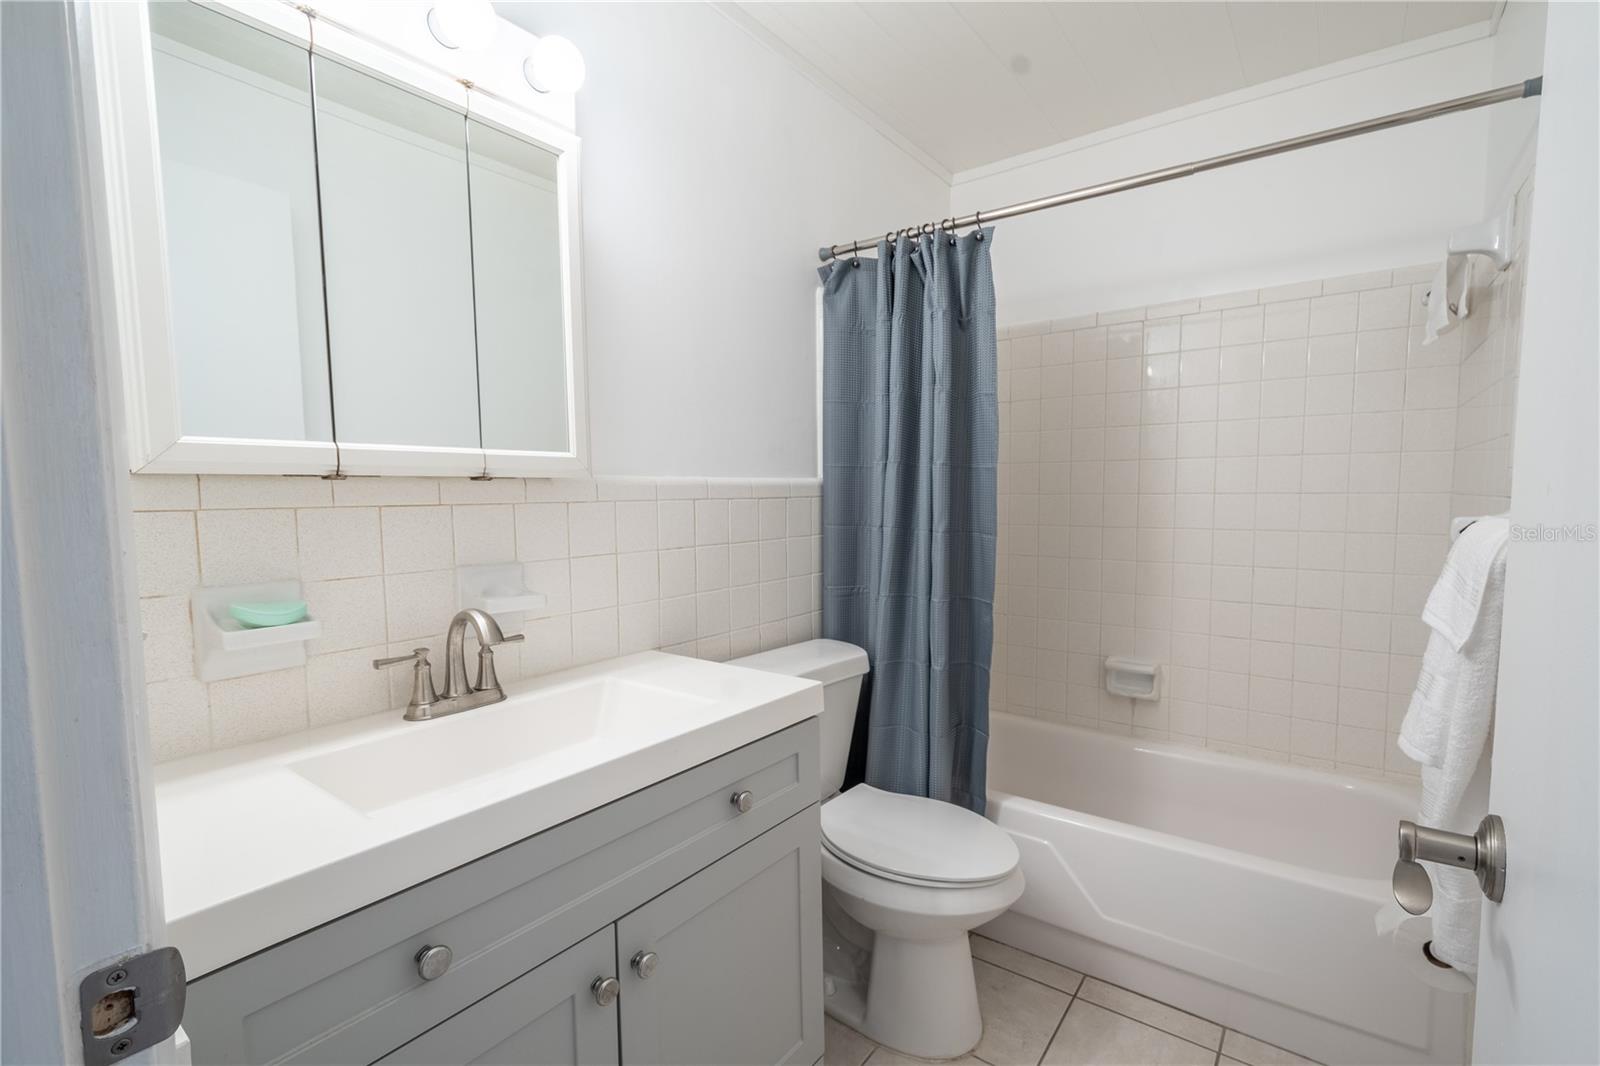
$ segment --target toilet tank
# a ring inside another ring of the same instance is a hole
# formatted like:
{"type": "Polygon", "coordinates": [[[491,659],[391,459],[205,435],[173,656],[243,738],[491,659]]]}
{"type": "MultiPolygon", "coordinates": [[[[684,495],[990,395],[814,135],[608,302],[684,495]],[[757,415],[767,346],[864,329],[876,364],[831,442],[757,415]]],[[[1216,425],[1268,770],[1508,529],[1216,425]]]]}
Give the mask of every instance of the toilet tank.
{"type": "Polygon", "coordinates": [[[838,792],[843,784],[862,677],[869,671],[867,652],[855,645],[818,638],[730,661],[732,665],[820,681],[823,686],[824,705],[820,718],[821,745],[819,770],[822,797],[826,798],[838,792]]]}

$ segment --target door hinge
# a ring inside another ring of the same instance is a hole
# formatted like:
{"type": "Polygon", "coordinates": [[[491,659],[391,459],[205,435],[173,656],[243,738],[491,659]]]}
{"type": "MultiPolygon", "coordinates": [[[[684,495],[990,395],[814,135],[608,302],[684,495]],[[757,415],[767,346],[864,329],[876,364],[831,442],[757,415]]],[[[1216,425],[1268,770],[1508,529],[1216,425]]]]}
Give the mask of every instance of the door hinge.
{"type": "Polygon", "coordinates": [[[181,1023],[186,999],[186,973],[181,955],[176,947],[165,947],[119,960],[88,975],[80,985],[80,1022],[85,1066],[108,1066],[172,1037],[181,1023]]]}

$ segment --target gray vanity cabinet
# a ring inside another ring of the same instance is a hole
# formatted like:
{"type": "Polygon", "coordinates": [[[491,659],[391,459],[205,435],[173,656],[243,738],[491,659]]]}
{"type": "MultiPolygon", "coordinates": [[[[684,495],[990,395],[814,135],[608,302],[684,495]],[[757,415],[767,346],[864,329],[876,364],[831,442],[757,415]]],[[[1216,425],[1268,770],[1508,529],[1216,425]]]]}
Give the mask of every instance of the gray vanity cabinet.
{"type": "Polygon", "coordinates": [[[189,982],[184,1022],[196,1064],[597,1063],[661,1063],[813,1063],[822,1053],[818,723],[808,719],[189,982]],[[646,980],[629,963],[641,950],[656,951],[660,970],[646,980]],[[443,968],[422,966],[422,951],[448,947],[450,960],[443,968]],[[615,978],[621,996],[594,995],[595,981],[615,978]]]}
{"type": "Polygon", "coordinates": [[[812,1063],[822,1055],[820,896],[820,838],[816,820],[796,816],[618,921],[617,939],[623,965],[621,1028],[623,1062],[672,1065],[812,1063]]]}
{"type": "Polygon", "coordinates": [[[613,997],[603,1004],[593,991],[595,983],[613,972],[615,964],[614,929],[610,925],[379,1060],[381,1066],[603,1066],[618,1063],[618,1001],[613,997]]]}

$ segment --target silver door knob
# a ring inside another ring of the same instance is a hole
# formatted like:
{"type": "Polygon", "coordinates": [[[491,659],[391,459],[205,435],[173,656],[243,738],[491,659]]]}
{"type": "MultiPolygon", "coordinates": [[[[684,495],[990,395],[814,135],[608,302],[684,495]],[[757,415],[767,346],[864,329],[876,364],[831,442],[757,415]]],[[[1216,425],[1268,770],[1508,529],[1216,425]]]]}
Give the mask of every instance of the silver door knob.
{"type": "Polygon", "coordinates": [[[432,981],[446,973],[453,960],[452,948],[442,945],[422,947],[415,957],[418,974],[424,981],[432,981]]]}
{"type": "Polygon", "coordinates": [[[658,960],[657,954],[651,951],[640,951],[633,956],[630,963],[633,970],[640,979],[647,979],[655,972],[658,960]]]}
{"type": "Polygon", "coordinates": [[[1475,834],[1470,836],[1418,825],[1408,820],[1400,821],[1398,831],[1398,858],[1393,871],[1392,886],[1397,902],[1408,913],[1419,915],[1428,911],[1433,899],[1432,882],[1420,862],[1434,862],[1474,871],[1481,889],[1490,902],[1500,902],[1503,898],[1506,874],[1505,834],[1502,819],[1492,814],[1484,817],[1475,834]]]}
{"type": "Polygon", "coordinates": [[[608,1007],[615,1003],[620,993],[621,985],[616,977],[598,977],[591,983],[591,991],[596,1003],[602,1007],[608,1007]]]}
{"type": "Polygon", "coordinates": [[[740,790],[731,795],[730,800],[733,807],[740,813],[747,813],[753,808],[754,802],[753,792],[746,790],[740,790]]]}

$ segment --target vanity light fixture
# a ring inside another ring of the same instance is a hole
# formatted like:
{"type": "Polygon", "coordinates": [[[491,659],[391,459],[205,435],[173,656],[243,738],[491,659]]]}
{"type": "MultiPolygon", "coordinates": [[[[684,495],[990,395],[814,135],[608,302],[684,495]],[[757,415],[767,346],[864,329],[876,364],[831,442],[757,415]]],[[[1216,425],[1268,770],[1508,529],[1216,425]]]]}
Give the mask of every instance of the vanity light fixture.
{"type": "Polygon", "coordinates": [[[574,93],[582,86],[586,73],[586,67],[581,52],[569,39],[555,35],[547,35],[539,38],[523,65],[523,74],[528,83],[539,93],[574,93]]]}
{"type": "Polygon", "coordinates": [[[493,41],[498,29],[498,18],[490,0],[442,0],[429,9],[427,19],[428,28],[437,41],[446,48],[475,50],[485,47],[493,41]]]}

